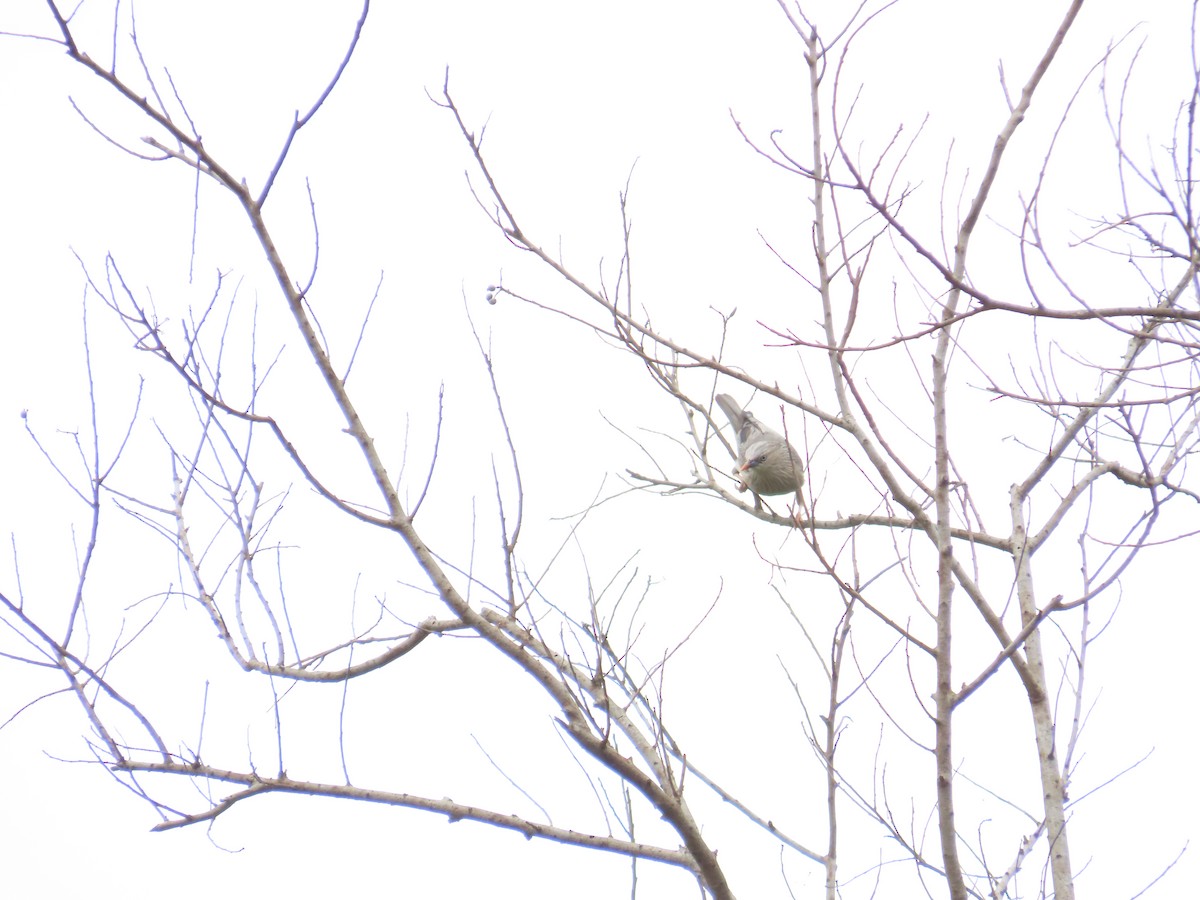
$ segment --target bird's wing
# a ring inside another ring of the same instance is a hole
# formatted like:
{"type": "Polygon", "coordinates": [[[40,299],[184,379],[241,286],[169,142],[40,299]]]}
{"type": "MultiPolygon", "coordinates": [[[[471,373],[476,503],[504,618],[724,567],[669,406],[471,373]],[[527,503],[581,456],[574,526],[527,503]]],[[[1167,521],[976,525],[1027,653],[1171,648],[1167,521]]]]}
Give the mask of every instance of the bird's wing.
{"type": "Polygon", "coordinates": [[[739,431],[738,436],[740,445],[745,447],[752,443],[756,443],[763,440],[776,440],[782,442],[783,438],[770,428],[764,425],[749,411],[743,413],[743,422],[739,431]]]}
{"type": "Polygon", "coordinates": [[[742,409],[732,397],[726,394],[717,394],[714,399],[727,416],[735,431],[737,439],[739,462],[744,462],[754,457],[748,451],[751,445],[767,440],[776,440],[782,442],[783,438],[771,429],[764,425],[750,412],[742,409]]]}
{"type": "MultiPolygon", "coordinates": [[[[752,413],[743,409],[728,394],[719,394],[714,397],[716,402],[725,413],[734,428],[737,438],[739,454],[743,461],[754,457],[748,451],[751,445],[766,441],[769,444],[776,442],[782,445],[787,443],[783,436],[763,423],[752,413]]],[[[762,452],[761,447],[757,452],[762,452]]]]}

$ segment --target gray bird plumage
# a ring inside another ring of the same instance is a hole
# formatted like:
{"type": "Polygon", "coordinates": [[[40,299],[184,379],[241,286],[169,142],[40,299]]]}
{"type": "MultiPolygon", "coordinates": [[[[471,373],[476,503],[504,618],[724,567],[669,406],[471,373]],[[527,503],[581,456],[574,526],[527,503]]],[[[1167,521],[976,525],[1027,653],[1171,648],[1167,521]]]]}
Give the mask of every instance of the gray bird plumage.
{"type": "Polygon", "coordinates": [[[750,490],[756,495],[774,496],[796,492],[803,483],[803,468],[799,454],[785,438],[759,421],[753,414],[743,409],[728,394],[718,394],[714,399],[729,419],[736,433],[738,454],[734,474],[740,481],[739,490],[750,490]]]}

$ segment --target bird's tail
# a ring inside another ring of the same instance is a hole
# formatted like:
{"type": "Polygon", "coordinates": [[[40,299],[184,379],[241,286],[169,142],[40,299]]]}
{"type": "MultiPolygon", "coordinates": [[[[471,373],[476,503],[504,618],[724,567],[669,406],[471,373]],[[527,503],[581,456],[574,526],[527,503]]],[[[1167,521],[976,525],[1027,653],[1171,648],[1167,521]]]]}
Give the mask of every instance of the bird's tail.
{"type": "Polygon", "coordinates": [[[727,394],[719,394],[714,397],[716,403],[722,410],[728,418],[734,428],[735,432],[740,432],[742,426],[745,420],[745,415],[743,410],[731,396],[727,394]]]}

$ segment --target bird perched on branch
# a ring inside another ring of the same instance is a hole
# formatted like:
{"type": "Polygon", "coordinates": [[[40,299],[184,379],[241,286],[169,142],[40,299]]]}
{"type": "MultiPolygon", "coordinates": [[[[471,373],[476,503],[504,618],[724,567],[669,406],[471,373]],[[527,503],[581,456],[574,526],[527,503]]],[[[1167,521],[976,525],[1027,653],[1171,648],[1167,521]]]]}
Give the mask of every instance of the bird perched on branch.
{"type": "Polygon", "coordinates": [[[760,495],[772,496],[798,492],[804,477],[801,459],[794,447],[782,436],[762,423],[751,413],[744,410],[728,394],[718,394],[714,399],[729,419],[736,433],[738,453],[734,474],[740,481],[739,490],[754,492],[757,509],[761,506],[760,495]]]}

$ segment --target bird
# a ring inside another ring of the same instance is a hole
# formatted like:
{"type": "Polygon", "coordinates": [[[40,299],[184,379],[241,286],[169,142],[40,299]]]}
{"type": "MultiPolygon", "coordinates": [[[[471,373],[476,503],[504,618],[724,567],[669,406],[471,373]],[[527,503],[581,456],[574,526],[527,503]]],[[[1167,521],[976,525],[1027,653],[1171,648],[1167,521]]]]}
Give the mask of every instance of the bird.
{"type": "Polygon", "coordinates": [[[750,490],[755,496],[756,508],[761,508],[761,495],[772,496],[798,492],[803,483],[804,473],[800,455],[784,437],[762,423],[751,413],[743,409],[729,394],[717,394],[714,400],[729,419],[736,433],[738,449],[736,463],[733,473],[739,480],[739,491],[750,490]]]}

